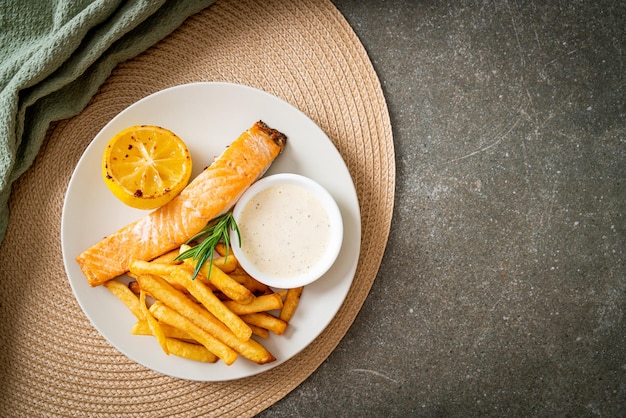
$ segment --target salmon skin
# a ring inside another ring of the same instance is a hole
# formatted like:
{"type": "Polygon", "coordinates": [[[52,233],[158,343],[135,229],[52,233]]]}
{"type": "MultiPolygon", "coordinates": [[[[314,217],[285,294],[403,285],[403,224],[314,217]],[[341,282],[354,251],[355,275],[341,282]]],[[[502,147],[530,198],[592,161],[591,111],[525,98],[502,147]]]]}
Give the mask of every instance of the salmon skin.
{"type": "Polygon", "coordinates": [[[224,151],[211,165],[187,185],[183,191],[171,201],[142,218],[126,226],[87,249],[77,256],[76,260],[91,286],[98,286],[127,272],[130,261],[134,259],[148,261],[180,246],[203,229],[210,220],[229,210],[249,186],[262,176],[286,145],[287,137],[279,131],[269,128],[263,121],[258,121],[231,144],[224,151]]]}

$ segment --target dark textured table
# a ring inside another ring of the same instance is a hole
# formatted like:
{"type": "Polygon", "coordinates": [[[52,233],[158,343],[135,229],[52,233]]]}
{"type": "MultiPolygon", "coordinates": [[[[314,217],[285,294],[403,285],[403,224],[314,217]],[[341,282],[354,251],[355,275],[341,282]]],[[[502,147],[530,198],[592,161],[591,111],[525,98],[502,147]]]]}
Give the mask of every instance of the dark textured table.
{"type": "Polygon", "coordinates": [[[353,326],[334,352],[312,376],[282,400],[261,414],[266,417],[289,416],[598,416],[626,416],[626,270],[625,266],[626,136],[626,1],[570,2],[466,2],[334,0],[366,48],[381,81],[393,125],[397,169],[394,217],[387,249],[374,286],[353,326]]]}

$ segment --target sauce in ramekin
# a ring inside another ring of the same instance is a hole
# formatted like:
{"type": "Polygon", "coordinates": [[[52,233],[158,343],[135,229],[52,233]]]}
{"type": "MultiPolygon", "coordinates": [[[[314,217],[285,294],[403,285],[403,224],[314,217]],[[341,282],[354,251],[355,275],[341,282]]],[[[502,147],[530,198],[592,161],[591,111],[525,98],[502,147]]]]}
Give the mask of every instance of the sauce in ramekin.
{"type": "Polygon", "coordinates": [[[285,278],[305,274],[309,271],[322,259],[328,248],[331,236],[329,216],[324,206],[317,196],[305,188],[296,184],[285,183],[271,186],[257,194],[246,203],[242,210],[238,220],[242,241],[241,249],[247,257],[260,271],[273,276],[285,278]]]}

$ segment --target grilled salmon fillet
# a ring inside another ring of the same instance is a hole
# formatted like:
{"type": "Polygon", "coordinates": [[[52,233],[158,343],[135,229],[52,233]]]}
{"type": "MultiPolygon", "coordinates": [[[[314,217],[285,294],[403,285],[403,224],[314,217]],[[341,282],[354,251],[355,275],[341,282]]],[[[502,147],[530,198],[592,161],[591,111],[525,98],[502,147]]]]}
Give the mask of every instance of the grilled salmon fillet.
{"type": "Polygon", "coordinates": [[[129,262],[134,259],[148,261],[178,247],[203,229],[210,220],[230,209],[245,190],[263,174],[282,151],[287,141],[287,137],[279,131],[269,128],[263,121],[258,121],[237,139],[208,167],[199,175],[173,200],[142,218],[126,226],[87,249],[77,256],[76,260],[91,286],[98,286],[128,271],[129,262]]]}

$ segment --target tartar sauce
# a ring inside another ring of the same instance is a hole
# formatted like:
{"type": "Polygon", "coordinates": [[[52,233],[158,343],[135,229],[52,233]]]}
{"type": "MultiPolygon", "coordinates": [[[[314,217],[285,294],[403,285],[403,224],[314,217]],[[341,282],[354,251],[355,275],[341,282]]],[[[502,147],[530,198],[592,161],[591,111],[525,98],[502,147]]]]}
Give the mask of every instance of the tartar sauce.
{"type": "Polygon", "coordinates": [[[261,272],[283,278],[287,278],[306,273],[322,258],[329,244],[330,236],[330,222],[324,206],[314,194],[300,186],[292,184],[277,184],[260,192],[248,201],[242,210],[238,222],[241,235],[241,249],[261,272]]]}

